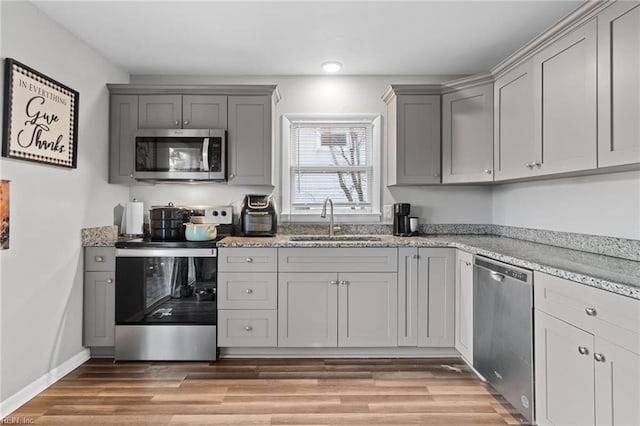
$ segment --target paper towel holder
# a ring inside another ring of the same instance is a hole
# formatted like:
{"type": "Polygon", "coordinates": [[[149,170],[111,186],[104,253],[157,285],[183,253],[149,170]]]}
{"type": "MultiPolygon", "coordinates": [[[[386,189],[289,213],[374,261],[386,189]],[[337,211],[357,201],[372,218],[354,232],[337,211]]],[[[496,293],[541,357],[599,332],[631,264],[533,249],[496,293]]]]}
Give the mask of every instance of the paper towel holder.
{"type": "Polygon", "coordinates": [[[134,237],[143,235],[144,213],[143,203],[134,198],[133,198],[131,202],[127,202],[124,207],[121,222],[121,228],[123,236],[134,237]]]}

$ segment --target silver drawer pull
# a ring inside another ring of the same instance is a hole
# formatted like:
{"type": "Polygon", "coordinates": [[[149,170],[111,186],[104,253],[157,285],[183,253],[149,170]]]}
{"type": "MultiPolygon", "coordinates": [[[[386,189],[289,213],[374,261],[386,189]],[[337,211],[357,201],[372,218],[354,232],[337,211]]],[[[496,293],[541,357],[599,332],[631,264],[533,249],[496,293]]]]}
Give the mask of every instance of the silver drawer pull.
{"type": "Polygon", "coordinates": [[[344,280],[340,280],[339,283],[341,285],[348,285],[349,283],[348,281],[344,280]]]}
{"type": "Polygon", "coordinates": [[[253,330],[253,327],[251,326],[245,326],[244,329],[249,332],[253,330]]]}
{"type": "Polygon", "coordinates": [[[587,307],[586,309],[585,307],[585,313],[589,316],[595,317],[597,315],[597,311],[595,308],[591,307],[587,307]]]}
{"type": "Polygon", "coordinates": [[[466,266],[471,266],[471,262],[465,262],[466,266]]]}
{"type": "Polygon", "coordinates": [[[605,356],[603,354],[599,353],[594,353],[594,359],[598,362],[605,362],[605,356]]]}
{"type": "Polygon", "coordinates": [[[328,282],[332,285],[337,285],[338,283],[338,281],[336,280],[332,280],[328,282]]]}
{"type": "Polygon", "coordinates": [[[98,262],[104,262],[104,257],[102,256],[95,256],[95,261],[98,262]]]}
{"type": "Polygon", "coordinates": [[[244,260],[248,263],[252,263],[253,262],[253,258],[249,257],[248,257],[244,260]]]}
{"type": "Polygon", "coordinates": [[[247,288],[246,290],[245,288],[245,293],[248,294],[252,294],[253,292],[253,290],[249,288],[247,288]]]}
{"type": "Polygon", "coordinates": [[[113,283],[113,279],[110,278],[109,280],[108,278],[106,282],[109,284],[112,284],[113,283]]]}
{"type": "Polygon", "coordinates": [[[589,353],[589,349],[583,346],[578,346],[578,352],[582,355],[588,355],[589,353]]]}
{"type": "Polygon", "coordinates": [[[492,170],[490,169],[486,169],[483,171],[487,174],[491,174],[492,172],[492,170]]]}

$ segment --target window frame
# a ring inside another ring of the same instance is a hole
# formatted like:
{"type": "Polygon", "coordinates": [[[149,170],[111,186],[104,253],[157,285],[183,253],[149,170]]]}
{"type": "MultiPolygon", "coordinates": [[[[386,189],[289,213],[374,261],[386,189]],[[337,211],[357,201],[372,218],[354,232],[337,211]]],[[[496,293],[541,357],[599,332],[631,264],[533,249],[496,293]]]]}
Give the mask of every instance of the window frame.
{"type": "Polygon", "coordinates": [[[291,125],[296,122],[325,124],[330,123],[340,124],[345,123],[360,123],[371,126],[371,164],[372,168],[371,183],[371,212],[363,213],[355,213],[335,212],[334,217],[336,223],[348,223],[352,222],[361,223],[377,223],[381,221],[382,166],[381,157],[382,131],[381,127],[382,119],[380,114],[283,114],[281,126],[282,132],[282,174],[281,178],[282,196],[282,203],[281,222],[322,222],[318,212],[314,211],[304,212],[292,211],[292,187],[291,158],[292,152],[291,125]]]}

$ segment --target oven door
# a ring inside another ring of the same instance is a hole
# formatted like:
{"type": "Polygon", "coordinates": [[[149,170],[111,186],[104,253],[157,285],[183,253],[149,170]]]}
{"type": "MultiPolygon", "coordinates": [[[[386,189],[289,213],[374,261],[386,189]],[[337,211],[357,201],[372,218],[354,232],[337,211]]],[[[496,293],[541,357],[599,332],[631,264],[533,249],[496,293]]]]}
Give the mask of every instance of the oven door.
{"type": "Polygon", "coordinates": [[[212,361],[217,358],[217,304],[216,300],[217,270],[216,248],[188,249],[129,248],[116,250],[115,341],[115,360],[143,360],[212,361]]]}
{"type": "Polygon", "coordinates": [[[163,130],[141,130],[136,133],[135,140],[135,151],[134,178],[141,180],[225,180],[225,131],[221,129],[206,129],[202,130],[192,129],[165,129],[163,130]]]}

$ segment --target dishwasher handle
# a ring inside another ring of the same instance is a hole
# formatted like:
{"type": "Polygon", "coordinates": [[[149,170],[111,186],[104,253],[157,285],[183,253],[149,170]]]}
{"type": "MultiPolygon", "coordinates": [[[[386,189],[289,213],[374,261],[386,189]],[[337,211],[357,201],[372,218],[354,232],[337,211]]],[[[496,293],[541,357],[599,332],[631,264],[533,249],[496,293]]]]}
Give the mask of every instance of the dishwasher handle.
{"type": "Polygon", "coordinates": [[[503,282],[505,278],[505,275],[493,271],[489,271],[490,275],[491,278],[495,281],[499,282],[503,282]]]}

